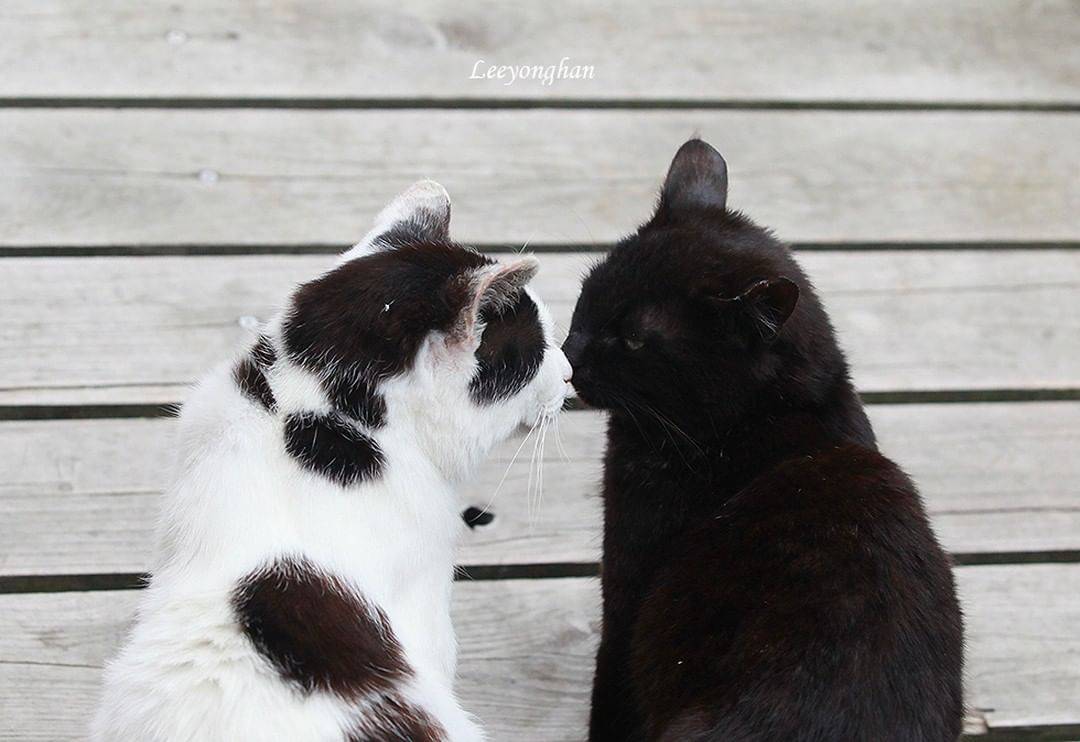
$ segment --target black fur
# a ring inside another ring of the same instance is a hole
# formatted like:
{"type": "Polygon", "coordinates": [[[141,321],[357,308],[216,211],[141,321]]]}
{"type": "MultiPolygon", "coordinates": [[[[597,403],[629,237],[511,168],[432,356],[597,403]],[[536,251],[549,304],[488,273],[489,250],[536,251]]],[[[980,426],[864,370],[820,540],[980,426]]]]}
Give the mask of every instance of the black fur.
{"type": "Polygon", "coordinates": [[[264,370],[269,369],[276,361],[277,357],[276,352],[269,337],[262,334],[252,350],[252,357],[256,364],[264,370]]]}
{"type": "Polygon", "coordinates": [[[234,380],[243,394],[268,412],[275,412],[277,407],[276,400],[264,373],[251,358],[244,358],[238,362],[233,371],[234,380]]]}
{"type": "Polygon", "coordinates": [[[328,394],[330,404],[337,410],[373,430],[383,427],[386,422],[386,404],[382,395],[376,392],[371,383],[364,379],[353,380],[346,376],[334,377],[327,385],[329,389],[328,394]]]}
{"type": "Polygon", "coordinates": [[[351,373],[374,382],[409,370],[421,343],[431,331],[450,331],[470,298],[467,274],[492,262],[478,253],[449,242],[418,242],[382,249],[374,254],[348,262],[297,289],[283,332],[286,351],[292,361],[317,374],[351,373]]]}
{"type": "Polygon", "coordinates": [[[484,526],[490,524],[494,519],[494,514],[486,510],[482,510],[474,506],[470,506],[463,511],[462,516],[463,520],[470,529],[474,529],[478,526],[484,526]]]}
{"type": "Polygon", "coordinates": [[[265,373],[276,361],[276,355],[272,345],[266,336],[261,336],[249,355],[238,362],[233,372],[234,380],[243,394],[270,413],[276,412],[277,406],[275,397],[267,379],[265,373]]]}
{"type": "Polygon", "coordinates": [[[674,160],[656,214],[637,234],[623,241],[586,278],[565,349],[574,367],[574,383],[585,402],[610,410],[604,483],[603,630],[594,684],[590,739],[596,741],[677,740],[941,741],[954,741],[961,729],[962,622],[948,560],[934,538],[916,488],[895,464],[880,454],[824,309],[787,248],[745,217],[726,209],[727,169],[716,150],[697,140],[686,143],[674,160]]]}
{"type": "Polygon", "coordinates": [[[546,342],[537,305],[525,292],[521,292],[514,304],[503,309],[493,306],[481,310],[481,319],[486,325],[476,354],[479,364],[478,370],[470,385],[470,395],[479,404],[491,404],[510,398],[526,387],[538,373],[546,351],[546,342]]]}
{"type": "Polygon", "coordinates": [[[304,559],[282,557],[248,576],[236,586],[231,597],[237,623],[259,652],[270,661],[284,679],[294,684],[304,693],[316,691],[332,692],[346,699],[358,699],[372,693],[391,691],[396,681],[411,674],[411,670],[384,614],[377,606],[370,604],[334,577],[321,572],[304,559]]]}
{"type": "Polygon", "coordinates": [[[358,429],[352,420],[338,413],[325,414],[311,412],[289,415],[284,422],[284,439],[286,451],[303,467],[345,487],[377,477],[385,463],[383,455],[376,442],[358,429]]]}
{"type": "Polygon", "coordinates": [[[446,732],[441,725],[425,711],[398,695],[387,695],[374,702],[365,715],[364,722],[347,735],[345,742],[443,742],[448,739],[446,732]]]}

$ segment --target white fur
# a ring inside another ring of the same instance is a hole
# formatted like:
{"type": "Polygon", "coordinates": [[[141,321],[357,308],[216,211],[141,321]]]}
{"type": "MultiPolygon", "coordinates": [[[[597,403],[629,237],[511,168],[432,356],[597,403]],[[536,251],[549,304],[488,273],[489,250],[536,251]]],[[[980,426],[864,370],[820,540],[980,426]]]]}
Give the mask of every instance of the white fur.
{"type": "MultiPolygon", "coordinates": [[[[266,331],[278,347],[278,360],[268,378],[280,408],[273,416],[242,395],[231,377],[232,365],[223,365],[202,378],[185,405],[179,421],[179,471],[163,502],[152,581],[141,597],[136,623],[121,653],[106,669],[104,697],[93,725],[92,739],[167,742],[289,740],[339,742],[364,706],[320,691],[305,695],[284,682],[239,629],[230,607],[230,594],[239,580],[279,555],[300,555],[343,580],[384,611],[414,673],[403,695],[441,723],[452,740],[481,740],[484,734],[453,697],[456,649],[449,611],[455,546],[463,527],[455,488],[493,446],[524,424],[557,412],[569,390],[570,366],[552,341],[550,316],[535,296],[550,341],[542,369],[525,390],[503,403],[479,407],[468,396],[468,384],[475,371],[474,343],[433,333],[422,346],[412,371],[380,385],[387,404],[388,424],[373,434],[388,463],[379,479],[345,489],[301,468],[284,451],[281,420],[290,411],[328,409],[318,378],[286,361],[280,342],[281,315],[270,322],[266,331]]],[[[377,235],[420,209],[450,208],[441,185],[417,184],[381,213],[374,230],[344,258],[360,257],[377,248],[377,235]]]]}

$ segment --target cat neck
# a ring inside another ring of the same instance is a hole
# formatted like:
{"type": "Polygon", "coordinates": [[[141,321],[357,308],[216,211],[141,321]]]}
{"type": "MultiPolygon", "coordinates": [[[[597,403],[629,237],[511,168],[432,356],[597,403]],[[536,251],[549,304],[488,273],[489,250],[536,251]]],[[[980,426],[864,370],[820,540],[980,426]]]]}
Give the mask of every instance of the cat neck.
{"type": "Polygon", "coordinates": [[[412,393],[399,379],[384,380],[377,385],[349,374],[338,375],[350,383],[333,383],[279,357],[262,372],[272,405],[262,404],[266,412],[287,425],[290,416],[315,415],[332,418],[343,426],[371,439],[377,444],[382,439],[392,439],[397,457],[417,462],[431,468],[449,484],[457,484],[468,477],[491,445],[487,439],[494,434],[490,431],[470,431],[469,421],[438,414],[439,406],[412,393]]]}
{"type": "Polygon", "coordinates": [[[301,554],[334,573],[347,577],[383,600],[396,601],[388,585],[415,585],[422,590],[450,581],[454,550],[462,528],[457,492],[451,481],[404,426],[387,425],[371,433],[386,461],[377,476],[344,486],[308,468],[290,454],[283,440],[289,416],[297,413],[297,389],[281,395],[287,384],[274,384],[280,407],[268,411],[238,389],[228,366],[206,376],[181,409],[180,440],[183,467],[177,482],[168,494],[159,539],[158,563],[154,571],[160,581],[176,582],[185,577],[193,584],[232,584],[237,578],[280,554],[301,554]]]}
{"type": "Polygon", "coordinates": [[[840,371],[814,395],[795,388],[769,387],[736,407],[703,404],[691,415],[673,419],[661,413],[653,416],[622,410],[612,411],[608,437],[619,456],[651,470],[651,478],[678,483],[678,491],[697,501],[708,492],[701,505],[712,508],[738,492],[748,481],[786,459],[814,453],[849,442],[874,448],[874,435],[858,397],[844,370],[840,371]]]}

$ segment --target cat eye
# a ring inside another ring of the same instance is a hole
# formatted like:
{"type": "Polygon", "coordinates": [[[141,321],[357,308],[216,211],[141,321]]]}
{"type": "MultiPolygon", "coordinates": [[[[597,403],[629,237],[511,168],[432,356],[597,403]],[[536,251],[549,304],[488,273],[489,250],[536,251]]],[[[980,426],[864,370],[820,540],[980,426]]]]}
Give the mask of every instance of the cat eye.
{"type": "Polygon", "coordinates": [[[626,337],[622,339],[626,348],[632,351],[640,350],[644,345],[644,341],[636,337],[626,337]]]}

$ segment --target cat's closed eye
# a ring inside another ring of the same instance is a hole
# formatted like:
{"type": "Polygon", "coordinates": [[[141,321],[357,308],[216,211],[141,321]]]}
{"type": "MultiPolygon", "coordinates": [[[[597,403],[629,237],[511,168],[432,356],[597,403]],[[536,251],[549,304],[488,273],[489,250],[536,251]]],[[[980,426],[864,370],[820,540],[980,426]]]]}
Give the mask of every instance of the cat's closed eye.
{"type": "Polygon", "coordinates": [[[644,340],[634,334],[623,337],[623,344],[628,350],[635,351],[639,350],[644,347],[644,340]]]}

